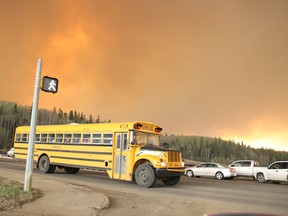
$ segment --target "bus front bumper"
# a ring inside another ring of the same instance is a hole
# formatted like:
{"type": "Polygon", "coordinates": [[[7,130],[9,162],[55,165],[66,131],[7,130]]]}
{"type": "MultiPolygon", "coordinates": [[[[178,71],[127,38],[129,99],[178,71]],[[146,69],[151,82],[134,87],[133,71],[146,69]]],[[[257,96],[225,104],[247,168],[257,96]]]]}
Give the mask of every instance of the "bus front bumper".
{"type": "Polygon", "coordinates": [[[173,168],[175,169],[168,169],[158,168],[154,171],[156,171],[156,176],[159,177],[163,177],[178,176],[184,175],[184,170],[183,168],[177,169],[173,168]]]}

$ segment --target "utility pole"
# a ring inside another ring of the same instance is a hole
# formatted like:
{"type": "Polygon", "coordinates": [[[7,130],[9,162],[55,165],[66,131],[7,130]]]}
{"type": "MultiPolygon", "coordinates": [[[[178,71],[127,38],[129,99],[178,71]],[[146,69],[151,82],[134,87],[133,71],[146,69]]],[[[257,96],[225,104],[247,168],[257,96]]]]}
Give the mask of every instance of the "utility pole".
{"type": "Polygon", "coordinates": [[[32,110],[30,128],[30,133],[28,149],[28,153],[26,163],[25,177],[24,186],[24,191],[28,192],[31,190],[32,182],[33,167],[34,157],[34,150],[35,136],[37,120],[38,107],[39,97],[40,83],[41,77],[42,63],[42,59],[38,59],[38,60],[35,83],[32,110]]]}

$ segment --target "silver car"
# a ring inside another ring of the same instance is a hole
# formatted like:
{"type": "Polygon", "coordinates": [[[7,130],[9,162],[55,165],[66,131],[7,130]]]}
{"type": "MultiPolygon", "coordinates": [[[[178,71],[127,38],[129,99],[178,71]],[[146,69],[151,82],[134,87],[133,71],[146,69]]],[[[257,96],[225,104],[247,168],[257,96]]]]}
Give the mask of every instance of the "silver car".
{"type": "Polygon", "coordinates": [[[235,169],[222,164],[210,162],[204,162],[192,167],[187,167],[185,170],[185,175],[189,177],[213,177],[219,180],[226,178],[227,179],[232,179],[237,176],[236,171],[235,169]]]}

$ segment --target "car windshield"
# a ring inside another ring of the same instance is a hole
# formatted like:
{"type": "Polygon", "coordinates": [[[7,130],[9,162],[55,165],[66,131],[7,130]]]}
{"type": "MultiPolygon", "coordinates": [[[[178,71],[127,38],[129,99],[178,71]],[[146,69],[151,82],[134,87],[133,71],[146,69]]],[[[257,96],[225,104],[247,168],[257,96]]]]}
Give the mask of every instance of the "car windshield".
{"type": "Polygon", "coordinates": [[[134,133],[133,142],[136,144],[146,145],[150,145],[159,146],[160,144],[160,136],[157,134],[153,134],[141,132],[135,131],[134,131],[133,135],[134,133]]]}

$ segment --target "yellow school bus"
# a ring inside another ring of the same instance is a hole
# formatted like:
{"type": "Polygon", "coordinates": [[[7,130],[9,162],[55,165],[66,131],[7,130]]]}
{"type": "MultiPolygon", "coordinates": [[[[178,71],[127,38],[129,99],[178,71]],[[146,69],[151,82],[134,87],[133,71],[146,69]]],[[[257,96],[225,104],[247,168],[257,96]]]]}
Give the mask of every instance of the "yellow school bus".
{"type": "MultiPolygon", "coordinates": [[[[168,144],[160,145],[160,134],[162,129],[158,126],[150,123],[137,121],[137,122],[106,123],[92,124],[79,124],[59,125],[37,126],[36,129],[34,151],[34,160],[37,164],[37,168],[44,173],[53,173],[57,167],[64,170],[67,174],[75,174],[81,169],[92,169],[102,171],[106,171],[110,178],[136,182],[139,186],[146,187],[152,187],[159,178],[165,185],[176,185],[179,181],[181,176],[184,172],[184,165],[181,152],[170,149],[168,144]]],[[[15,158],[22,159],[27,159],[28,146],[30,126],[21,126],[16,129],[14,143],[15,158]]]]}

